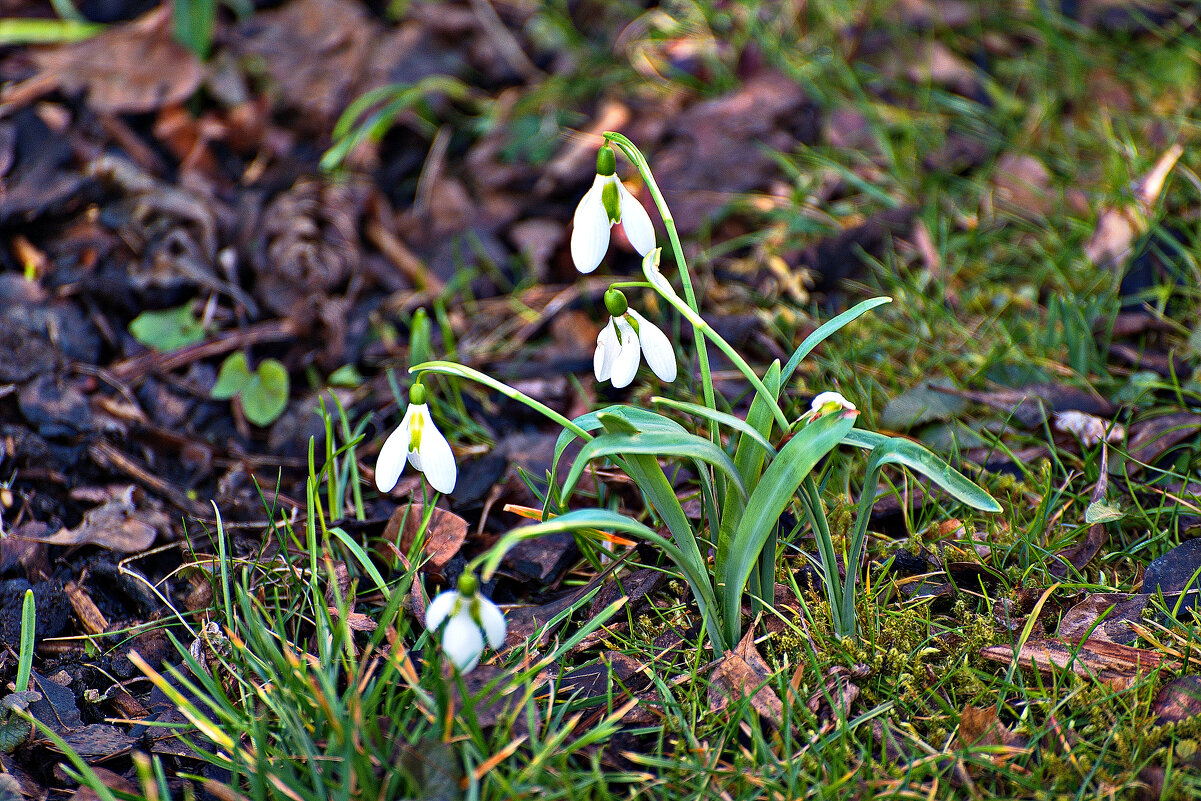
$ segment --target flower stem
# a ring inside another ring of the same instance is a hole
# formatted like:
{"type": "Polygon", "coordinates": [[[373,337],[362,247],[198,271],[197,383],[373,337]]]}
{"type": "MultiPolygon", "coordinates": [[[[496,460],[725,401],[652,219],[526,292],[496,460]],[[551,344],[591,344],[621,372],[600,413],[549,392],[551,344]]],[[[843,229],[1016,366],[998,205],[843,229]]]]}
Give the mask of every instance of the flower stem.
{"type": "Polygon", "coordinates": [[[427,372],[466,378],[491,388],[511,399],[515,400],[538,412],[576,435],[585,441],[589,441],[595,438],[592,434],[561,414],[522,392],[481,372],[454,362],[444,361],[429,361],[411,367],[410,372],[419,376],[427,372]]]}
{"type": "MultiPolygon", "coordinates": [[[[765,398],[774,417],[782,432],[790,431],[790,425],[775,395],[771,392],[741,355],[704,320],[699,313],[690,307],[668,286],[664,288],[655,286],[660,295],[691,323],[698,334],[698,343],[703,341],[707,337],[727,356],[734,365],[748,380],[757,392],[765,398]]],[[[652,251],[644,260],[644,272],[656,269],[657,251],[652,251]]]]}
{"type": "MultiPolygon", "coordinates": [[[[689,308],[699,316],[699,308],[679,236],[671,213],[645,158],[634,144],[622,134],[615,132],[604,132],[604,138],[619,148],[636,167],[650,192],[664,223],[680,273],[685,299],[689,308]]],[[[695,337],[705,405],[711,409],[716,410],[712,379],[706,344],[703,336],[695,337]]],[[[718,428],[716,422],[710,421],[712,439],[718,443],[718,428]]]]}

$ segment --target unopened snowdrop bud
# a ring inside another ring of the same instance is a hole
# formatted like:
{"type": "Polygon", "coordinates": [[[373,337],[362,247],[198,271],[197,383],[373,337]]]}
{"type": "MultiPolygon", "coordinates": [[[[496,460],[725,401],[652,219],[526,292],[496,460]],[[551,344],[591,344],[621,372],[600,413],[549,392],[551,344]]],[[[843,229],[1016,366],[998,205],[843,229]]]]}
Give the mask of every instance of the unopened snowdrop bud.
{"type": "Polygon", "coordinates": [[[457,590],[446,590],[431,601],[426,611],[426,628],[433,633],[441,630],[440,639],[443,651],[462,673],[467,673],[477,666],[486,644],[494,649],[500,648],[504,643],[507,625],[503,614],[498,606],[478,592],[478,580],[469,573],[464,573],[460,578],[457,590]]]}
{"type": "Polygon", "coordinates": [[[655,232],[649,216],[642,204],[626,189],[616,175],[616,159],[611,147],[606,144],[598,151],[597,172],[593,185],[578,204],[573,220],[573,230],[570,243],[573,260],[578,270],[583,273],[590,273],[598,267],[608,249],[611,227],[620,222],[629,241],[641,255],[645,255],[655,247],[655,232]]]}
{"type": "Polygon", "coordinates": [[[816,396],[812,402],[810,409],[802,418],[811,421],[820,417],[838,411],[856,411],[856,406],[837,392],[831,391],[825,391],[816,396]]]}
{"type": "Polygon", "coordinates": [[[611,287],[604,293],[604,303],[611,316],[617,317],[625,314],[628,309],[628,302],[624,294],[619,289],[611,287]]]}
{"type": "Polygon", "coordinates": [[[380,452],[376,467],[376,485],[380,492],[388,492],[395,486],[407,463],[423,473],[432,488],[446,495],[453,491],[457,478],[457,469],[449,443],[436,427],[427,404],[427,391],[421,383],[415,383],[410,392],[410,404],[399,426],[386,440],[380,452]]]}
{"type": "Polygon", "coordinates": [[[608,325],[599,333],[594,360],[594,372],[598,381],[611,380],[614,388],[622,388],[632,383],[643,355],[652,370],[661,380],[671,383],[678,374],[674,349],[668,337],[658,328],[637,312],[629,308],[624,294],[612,287],[605,293],[605,304],[611,315],[608,325]]]}

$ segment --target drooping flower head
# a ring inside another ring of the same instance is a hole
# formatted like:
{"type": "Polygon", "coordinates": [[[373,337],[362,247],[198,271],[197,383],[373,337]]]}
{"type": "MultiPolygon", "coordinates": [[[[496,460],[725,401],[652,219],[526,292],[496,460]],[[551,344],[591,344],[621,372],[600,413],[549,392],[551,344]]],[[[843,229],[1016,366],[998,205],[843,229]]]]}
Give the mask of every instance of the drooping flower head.
{"type": "Polygon", "coordinates": [[[407,463],[424,473],[431,487],[444,494],[452,493],[457,479],[457,469],[449,443],[436,427],[428,408],[426,391],[422,384],[416,382],[410,392],[410,403],[400,424],[385,441],[378,458],[375,472],[377,489],[381,492],[388,492],[395,486],[407,463]]]}
{"type": "Polygon", "coordinates": [[[629,308],[624,294],[616,288],[611,288],[605,292],[605,304],[611,315],[609,322],[598,337],[594,360],[594,372],[598,381],[611,380],[614,388],[621,388],[630,384],[635,376],[642,357],[661,380],[671,383],[678,374],[675,353],[669,339],[662,331],[637,312],[629,308]]]}
{"type": "Polygon", "coordinates": [[[836,391],[826,391],[817,395],[813,400],[809,411],[801,418],[811,422],[824,415],[840,411],[856,411],[856,406],[836,391]]]}
{"type": "Polygon", "coordinates": [[[465,572],[459,579],[458,589],[445,591],[433,599],[426,610],[426,628],[433,633],[441,630],[440,641],[444,652],[462,673],[467,673],[477,666],[486,643],[495,650],[503,645],[507,627],[503,613],[493,602],[478,592],[478,582],[474,575],[465,572]]]}
{"type": "Polygon", "coordinates": [[[607,143],[599,150],[597,158],[597,173],[592,186],[581,200],[575,212],[570,244],[574,264],[581,273],[590,273],[598,267],[608,249],[611,226],[621,222],[629,242],[644,257],[655,245],[655,232],[649,216],[642,204],[625,188],[616,175],[616,159],[611,147],[607,143]]]}

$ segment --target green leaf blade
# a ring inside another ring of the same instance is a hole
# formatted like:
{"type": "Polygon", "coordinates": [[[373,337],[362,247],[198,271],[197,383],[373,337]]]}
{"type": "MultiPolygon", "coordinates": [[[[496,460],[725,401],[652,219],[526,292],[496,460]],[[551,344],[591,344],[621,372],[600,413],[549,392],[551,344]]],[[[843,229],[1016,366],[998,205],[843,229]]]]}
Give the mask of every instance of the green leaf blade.
{"type": "Polygon", "coordinates": [[[781,450],[765,471],[751,495],[732,541],[728,558],[719,577],[722,585],[721,596],[727,641],[738,642],[741,634],[740,607],[745,585],[764,545],[793,496],[820,459],[836,447],[854,424],[855,414],[836,414],[823,417],[801,429],[781,450]]]}

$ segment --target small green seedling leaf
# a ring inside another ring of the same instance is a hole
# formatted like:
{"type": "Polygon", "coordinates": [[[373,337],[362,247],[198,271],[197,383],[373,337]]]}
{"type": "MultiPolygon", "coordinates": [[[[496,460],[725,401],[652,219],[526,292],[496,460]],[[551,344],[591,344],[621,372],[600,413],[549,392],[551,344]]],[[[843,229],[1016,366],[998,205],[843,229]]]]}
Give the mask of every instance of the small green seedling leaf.
{"type": "Polygon", "coordinates": [[[211,397],[215,399],[229,399],[239,394],[252,378],[245,355],[241,352],[235,352],[225,359],[220,369],[216,383],[211,392],[211,397]]]}
{"type": "Polygon", "coordinates": [[[285,409],[289,392],[289,377],[286,369],[278,360],[266,359],[260,364],[258,369],[241,391],[243,409],[248,420],[258,426],[266,426],[275,421],[285,409]]]}
{"type": "Polygon", "coordinates": [[[1125,513],[1118,507],[1101,501],[1091,503],[1087,508],[1085,515],[1085,522],[1090,525],[1117,521],[1125,517],[1125,513]]]}
{"type": "Polygon", "coordinates": [[[165,352],[179,349],[203,341],[205,337],[204,325],[194,316],[189,303],[177,308],[142,312],[129,325],[130,334],[141,344],[152,349],[165,352]]]}
{"type": "Polygon", "coordinates": [[[276,420],[286,407],[290,384],[287,370],[278,360],[264,359],[255,372],[250,373],[244,353],[238,352],[229,356],[222,365],[216,383],[211,392],[211,397],[218,399],[227,399],[239,396],[247,420],[258,426],[267,426],[276,420]]]}
{"type": "Polygon", "coordinates": [[[352,388],[356,388],[363,383],[363,377],[354,364],[347,364],[337,369],[329,376],[328,381],[329,385],[335,387],[352,388]]]}

